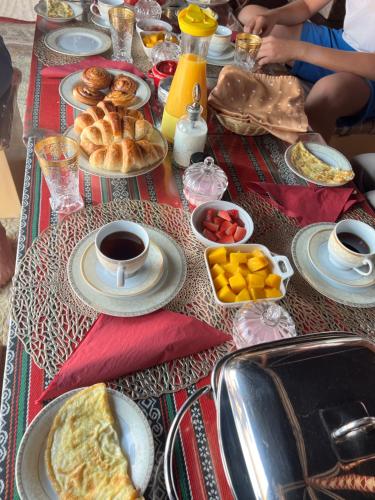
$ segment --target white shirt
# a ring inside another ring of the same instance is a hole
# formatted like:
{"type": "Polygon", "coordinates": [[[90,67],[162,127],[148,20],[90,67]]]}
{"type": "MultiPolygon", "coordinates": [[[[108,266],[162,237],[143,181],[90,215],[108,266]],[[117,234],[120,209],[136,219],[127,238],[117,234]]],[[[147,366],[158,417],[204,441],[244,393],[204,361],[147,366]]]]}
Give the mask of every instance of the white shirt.
{"type": "Polygon", "coordinates": [[[375,0],[346,0],[346,14],[344,22],[344,26],[343,39],[352,47],[357,51],[368,52],[375,52],[375,0]]]}

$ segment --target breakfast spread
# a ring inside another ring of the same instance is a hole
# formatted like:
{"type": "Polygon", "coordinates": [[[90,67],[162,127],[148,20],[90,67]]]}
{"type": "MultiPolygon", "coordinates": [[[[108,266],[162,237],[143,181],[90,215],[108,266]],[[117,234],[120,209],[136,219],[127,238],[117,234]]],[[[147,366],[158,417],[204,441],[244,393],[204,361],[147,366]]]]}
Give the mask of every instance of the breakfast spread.
{"type": "Polygon", "coordinates": [[[95,168],[126,173],[143,169],[163,159],[165,151],[160,135],[156,133],[154,127],[145,119],[139,111],[128,111],[123,108],[117,108],[111,103],[104,101],[77,116],[74,125],[74,130],[80,137],[80,148],[88,156],[90,165],[95,168]]]}
{"type": "Polygon", "coordinates": [[[243,222],[239,217],[238,210],[223,210],[207,209],[206,213],[203,220],[201,229],[203,236],[212,241],[225,244],[238,242],[244,238],[246,234],[246,230],[243,222]]]}
{"type": "Polygon", "coordinates": [[[218,299],[222,302],[228,303],[267,299],[275,299],[280,298],[282,294],[280,290],[281,280],[280,276],[272,272],[272,264],[262,251],[258,249],[248,252],[231,251],[224,247],[219,247],[210,251],[208,255],[208,259],[211,275],[218,299]]]}
{"type": "Polygon", "coordinates": [[[68,3],[64,1],[50,0],[46,0],[47,6],[47,13],[48,17],[55,18],[69,18],[75,15],[72,9],[68,3]]]}
{"type": "Polygon", "coordinates": [[[45,460],[48,476],[59,498],[121,498],[125,500],[133,500],[141,498],[132,483],[128,469],[128,461],[121,448],[118,435],[115,429],[116,423],[111,410],[105,384],[99,383],[78,392],[66,401],[56,414],[48,435],[45,456],[45,460]]]}
{"type": "Polygon", "coordinates": [[[350,181],[355,176],[352,170],[341,170],[325,163],[310,152],[300,140],[293,148],[291,152],[291,159],[295,168],[307,177],[313,180],[330,184],[338,184],[350,181]]]}

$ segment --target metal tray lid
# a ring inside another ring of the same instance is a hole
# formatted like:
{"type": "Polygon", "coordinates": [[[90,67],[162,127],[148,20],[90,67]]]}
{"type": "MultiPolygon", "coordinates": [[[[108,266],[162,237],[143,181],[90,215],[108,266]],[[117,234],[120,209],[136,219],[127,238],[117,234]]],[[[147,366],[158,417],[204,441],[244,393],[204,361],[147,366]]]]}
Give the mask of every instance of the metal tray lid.
{"type": "Polygon", "coordinates": [[[373,387],[375,376],[375,345],[359,336],[343,333],[329,334],[314,334],[244,349],[229,354],[218,363],[212,374],[212,387],[216,402],[220,445],[225,471],[235,497],[239,499],[284,499],[288,500],[341,498],[350,499],[375,498],[375,397],[373,387]]]}

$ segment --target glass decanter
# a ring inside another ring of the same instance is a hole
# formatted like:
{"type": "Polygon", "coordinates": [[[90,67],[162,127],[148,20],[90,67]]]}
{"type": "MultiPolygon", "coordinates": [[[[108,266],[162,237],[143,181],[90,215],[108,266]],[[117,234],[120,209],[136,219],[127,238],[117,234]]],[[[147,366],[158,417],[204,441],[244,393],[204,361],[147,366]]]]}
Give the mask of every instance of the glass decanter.
{"type": "Polygon", "coordinates": [[[139,0],[134,7],[134,10],[137,22],[146,19],[160,19],[162,14],[162,8],[156,0],[139,0]]]}
{"type": "Polygon", "coordinates": [[[166,61],[170,60],[174,61],[178,61],[179,57],[181,53],[181,50],[178,44],[178,40],[176,35],[172,33],[167,32],[164,37],[164,41],[157,43],[153,48],[151,54],[151,58],[153,66],[162,61],[166,61]]]}
{"type": "Polygon", "coordinates": [[[207,157],[204,161],[190,165],[186,170],[183,176],[183,191],[186,198],[191,204],[197,206],[205,202],[217,200],[221,199],[228,185],[228,180],[226,174],[219,166],[215,165],[214,161],[212,157],[207,157]]]}
{"type": "Polygon", "coordinates": [[[252,302],[239,309],[234,319],[233,328],[233,337],[235,344],[238,349],[254,345],[296,336],[296,331],[294,321],[286,310],[281,306],[274,302],[264,302],[252,302]]]}

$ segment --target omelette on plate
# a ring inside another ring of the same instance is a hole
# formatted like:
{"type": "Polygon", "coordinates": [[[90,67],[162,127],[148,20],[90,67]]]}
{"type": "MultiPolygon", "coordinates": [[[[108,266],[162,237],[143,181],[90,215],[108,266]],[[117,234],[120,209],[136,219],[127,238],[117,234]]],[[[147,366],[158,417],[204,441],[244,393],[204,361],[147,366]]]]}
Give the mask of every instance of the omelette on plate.
{"type": "Polygon", "coordinates": [[[114,428],[115,422],[111,410],[105,384],[100,383],[78,392],[66,401],[56,414],[48,436],[45,458],[49,478],[60,499],[69,500],[77,499],[104,500],[133,500],[141,498],[133,485],[128,472],[128,462],[121,449],[118,436],[114,428]]]}
{"type": "Polygon", "coordinates": [[[354,176],[353,170],[341,170],[325,163],[310,152],[300,140],[292,149],[291,154],[291,160],[295,168],[302,174],[308,178],[318,182],[323,182],[329,184],[341,184],[350,181],[354,176]]]}

